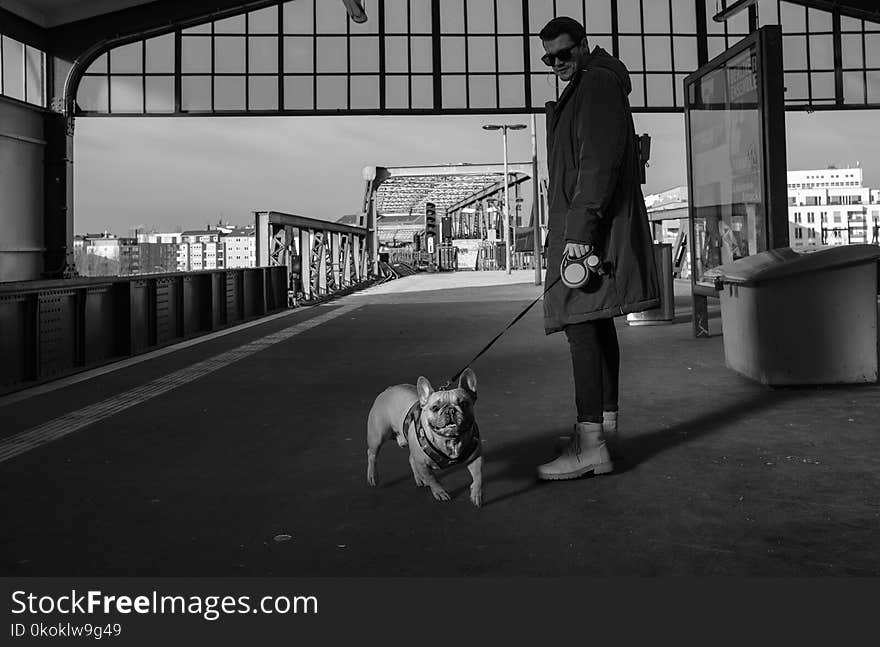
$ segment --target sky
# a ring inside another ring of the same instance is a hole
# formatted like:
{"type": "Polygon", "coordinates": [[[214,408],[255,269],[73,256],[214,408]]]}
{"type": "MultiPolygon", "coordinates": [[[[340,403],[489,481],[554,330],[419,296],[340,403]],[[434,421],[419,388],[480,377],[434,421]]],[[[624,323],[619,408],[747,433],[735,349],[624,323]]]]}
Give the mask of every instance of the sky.
{"type": "MultiPolygon", "coordinates": [[[[172,117],[80,118],[76,121],[74,145],[74,229],[77,234],[105,231],[129,236],[135,228],[168,231],[202,228],[208,223],[252,224],[254,211],[272,210],[332,221],[359,210],[364,190],[363,166],[403,166],[457,163],[501,163],[502,157],[501,133],[481,130],[482,123],[530,123],[527,115],[468,116],[254,117],[176,118],[172,117]]],[[[842,112],[786,113],[787,168],[795,170],[862,164],[865,185],[880,189],[880,139],[875,111],[846,111],[842,112]]],[[[683,114],[635,114],[636,131],[652,136],[651,160],[643,190],[646,195],[687,183],[683,114]]],[[[509,161],[530,162],[531,143],[528,129],[509,133],[509,161]]],[[[539,161],[544,161],[544,118],[537,116],[539,161]]]]}

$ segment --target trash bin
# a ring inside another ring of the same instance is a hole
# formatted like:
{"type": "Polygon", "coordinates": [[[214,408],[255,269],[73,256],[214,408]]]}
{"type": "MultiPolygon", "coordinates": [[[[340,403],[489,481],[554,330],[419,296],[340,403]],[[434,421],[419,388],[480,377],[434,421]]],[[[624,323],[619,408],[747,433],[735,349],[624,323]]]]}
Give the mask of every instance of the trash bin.
{"type": "Polygon", "coordinates": [[[724,349],[727,366],[746,376],[771,386],[874,382],[878,380],[878,262],[880,246],[861,244],[819,248],[813,251],[797,251],[787,247],[756,254],[707,271],[706,276],[714,279],[720,294],[724,349]]]}
{"type": "Polygon", "coordinates": [[[674,322],[674,288],[672,262],[672,245],[667,243],[655,243],[653,247],[660,286],[660,306],[648,310],[634,313],[627,314],[627,323],[631,326],[637,326],[670,324],[674,322]]]}

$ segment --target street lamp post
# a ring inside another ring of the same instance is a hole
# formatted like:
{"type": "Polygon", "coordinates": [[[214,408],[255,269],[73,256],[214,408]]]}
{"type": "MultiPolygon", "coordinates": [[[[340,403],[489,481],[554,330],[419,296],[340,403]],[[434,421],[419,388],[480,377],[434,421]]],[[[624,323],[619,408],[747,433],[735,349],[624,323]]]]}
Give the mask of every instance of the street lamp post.
{"type": "Polygon", "coordinates": [[[504,235],[506,254],[506,265],[507,273],[511,274],[511,252],[509,223],[510,211],[509,206],[508,183],[509,178],[508,171],[508,161],[507,130],[520,130],[528,127],[524,124],[488,124],[483,126],[484,130],[502,130],[503,138],[504,181],[504,208],[503,213],[504,235]]]}

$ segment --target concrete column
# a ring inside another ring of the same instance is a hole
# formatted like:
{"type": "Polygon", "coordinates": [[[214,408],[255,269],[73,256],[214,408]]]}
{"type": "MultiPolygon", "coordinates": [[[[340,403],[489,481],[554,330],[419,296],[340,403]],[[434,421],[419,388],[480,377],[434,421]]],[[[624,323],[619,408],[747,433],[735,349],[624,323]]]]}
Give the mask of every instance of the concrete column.
{"type": "Polygon", "coordinates": [[[256,240],[256,267],[269,266],[270,239],[272,235],[269,222],[269,212],[254,212],[255,216],[256,240]]]}

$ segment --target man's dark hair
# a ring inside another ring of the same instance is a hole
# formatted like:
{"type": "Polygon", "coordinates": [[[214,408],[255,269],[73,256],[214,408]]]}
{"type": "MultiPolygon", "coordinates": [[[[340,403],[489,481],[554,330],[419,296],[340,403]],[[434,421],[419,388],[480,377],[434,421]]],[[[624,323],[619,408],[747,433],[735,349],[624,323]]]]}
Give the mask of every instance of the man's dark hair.
{"type": "Polygon", "coordinates": [[[546,24],[539,34],[540,40],[552,40],[564,34],[568,34],[574,43],[578,43],[587,36],[584,26],[575,19],[565,16],[560,16],[553,19],[546,24]]]}

